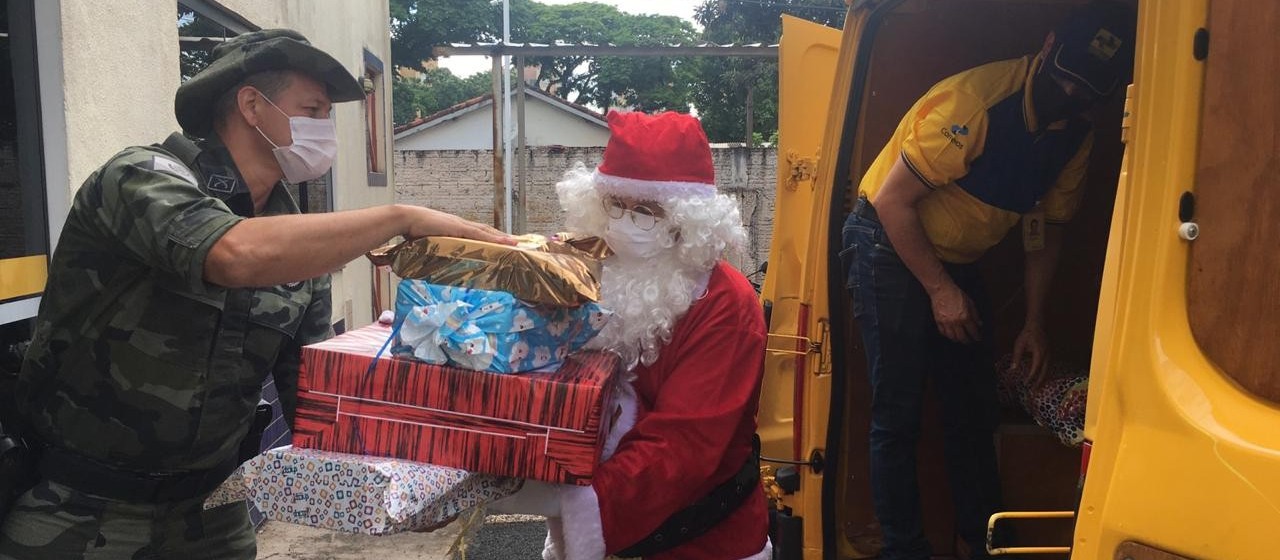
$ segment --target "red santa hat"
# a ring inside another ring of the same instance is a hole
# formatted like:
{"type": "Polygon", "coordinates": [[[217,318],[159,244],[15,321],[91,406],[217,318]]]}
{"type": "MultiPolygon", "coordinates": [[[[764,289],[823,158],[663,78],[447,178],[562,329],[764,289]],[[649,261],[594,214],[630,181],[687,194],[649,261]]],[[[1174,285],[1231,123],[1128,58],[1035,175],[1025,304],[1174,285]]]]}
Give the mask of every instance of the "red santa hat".
{"type": "Polygon", "coordinates": [[[640,112],[626,112],[610,111],[607,116],[611,136],[605,150],[603,163],[597,168],[594,178],[595,188],[601,193],[637,199],[658,201],[670,197],[710,197],[716,195],[715,176],[709,142],[697,118],[686,114],[667,112],[650,115],[640,112]]]}

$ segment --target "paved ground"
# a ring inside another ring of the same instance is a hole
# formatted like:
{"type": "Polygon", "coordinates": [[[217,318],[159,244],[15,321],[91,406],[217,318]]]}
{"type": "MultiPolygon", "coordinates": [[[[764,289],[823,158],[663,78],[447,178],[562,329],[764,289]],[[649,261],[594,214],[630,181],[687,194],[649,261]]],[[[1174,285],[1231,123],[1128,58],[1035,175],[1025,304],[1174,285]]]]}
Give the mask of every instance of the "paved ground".
{"type": "MultiPolygon", "coordinates": [[[[326,531],[289,523],[270,521],[258,535],[258,560],[449,560],[448,552],[459,536],[461,523],[457,522],[430,533],[410,533],[378,537],[326,531]]],[[[481,529],[470,542],[465,560],[540,560],[545,527],[541,518],[530,516],[489,516],[481,529]]]]}

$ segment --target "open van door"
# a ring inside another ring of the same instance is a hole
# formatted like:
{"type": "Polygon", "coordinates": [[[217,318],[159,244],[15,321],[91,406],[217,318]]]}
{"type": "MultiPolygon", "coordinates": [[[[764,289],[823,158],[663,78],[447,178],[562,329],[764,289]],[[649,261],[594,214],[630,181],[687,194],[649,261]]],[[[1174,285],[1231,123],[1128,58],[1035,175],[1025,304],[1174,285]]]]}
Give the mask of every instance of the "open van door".
{"type": "Polygon", "coordinates": [[[769,330],[759,416],[759,431],[765,463],[781,469],[774,491],[780,493],[777,532],[773,538],[780,559],[822,557],[822,452],[826,445],[827,409],[803,404],[829,402],[831,362],[827,346],[826,293],[816,289],[816,279],[827,275],[826,254],[828,249],[826,224],[810,217],[827,214],[834,161],[822,155],[832,133],[839,134],[844,107],[833,108],[831,103],[839,68],[852,62],[840,60],[841,41],[850,39],[842,31],[785,15],[780,46],[778,176],[769,264],[762,292],[769,330]],[[813,521],[804,525],[805,516],[813,521]]]}
{"type": "Polygon", "coordinates": [[[1280,11],[1276,4],[1218,0],[1210,2],[1145,2],[1141,7],[1138,62],[1131,91],[1123,199],[1117,205],[1112,238],[1124,242],[1107,255],[1104,294],[1093,361],[1085,434],[1091,443],[1071,558],[1194,559],[1272,559],[1280,552],[1280,430],[1280,350],[1273,342],[1280,331],[1280,302],[1276,296],[1280,258],[1275,241],[1280,232],[1280,190],[1276,189],[1279,100],[1276,96],[1280,11]]]}

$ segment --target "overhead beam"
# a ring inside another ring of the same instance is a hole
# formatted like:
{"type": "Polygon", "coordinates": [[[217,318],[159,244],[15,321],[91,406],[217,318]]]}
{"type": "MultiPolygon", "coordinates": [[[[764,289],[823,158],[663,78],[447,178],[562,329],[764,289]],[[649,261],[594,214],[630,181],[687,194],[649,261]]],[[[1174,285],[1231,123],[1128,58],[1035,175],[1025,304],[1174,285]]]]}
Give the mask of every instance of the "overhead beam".
{"type": "Polygon", "coordinates": [[[702,56],[723,57],[727,56],[742,57],[776,58],[778,54],[778,45],[735,45],[721,46],[713,45],[697,46],[626,46],[604,45],[533,45],[525,44],[505,45],[499,44],[488,44],[438,46],[433,49],[434,57],[468,55],[544,57],[583,56],[656,57],[677,57],[702,56]]]}

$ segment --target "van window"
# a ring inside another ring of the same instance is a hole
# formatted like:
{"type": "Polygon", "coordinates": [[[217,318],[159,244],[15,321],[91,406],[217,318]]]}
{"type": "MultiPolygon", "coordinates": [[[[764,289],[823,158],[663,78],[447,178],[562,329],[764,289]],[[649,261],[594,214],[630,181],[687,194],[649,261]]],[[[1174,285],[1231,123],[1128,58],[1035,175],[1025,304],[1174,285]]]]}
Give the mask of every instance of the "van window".
{"type": "MultiPolygon", "coordinates": [[[[36,60],[36,44],[33,0],[0,0],[0,306],[8,301],[38,295],[43,287],[49,240],[41,138],[40,134],[36,60]]],[[[0,324],[14,317],[0,314],[0,324]]]]}
{"type": "Polygon", "coordinates": [[[1209,20],[1210,40],[1206,70],[1202,133],[1195,191],[1196,200],[1195,221],[1199,226],[1199,237],[1192,242],[1188,292],[1188,309],[1192,330],[1203,350],[1214,363],[1247,390],[1267,400],[1280,403],[1280,346],[1274,343],[1280,335],[1280,215],[1280,165],[1277,127],[1280,122],[1280,96],[1276,96],[1280,58],[1260,53],[1280,53],[1280,40],[1274,31],[1280,24],[1280,5],[1273,3],[1250,4],[1211,2],[1209,20]]]}

